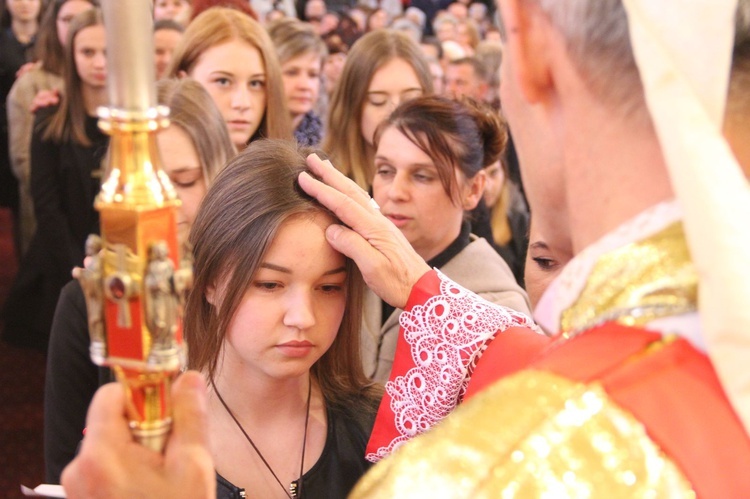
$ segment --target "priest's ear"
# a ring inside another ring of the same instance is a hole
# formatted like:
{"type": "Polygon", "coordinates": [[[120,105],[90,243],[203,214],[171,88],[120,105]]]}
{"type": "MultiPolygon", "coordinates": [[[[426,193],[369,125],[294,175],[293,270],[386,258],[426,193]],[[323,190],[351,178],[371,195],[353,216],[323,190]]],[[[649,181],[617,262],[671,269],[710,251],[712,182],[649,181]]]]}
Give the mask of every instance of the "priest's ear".
{"type": "Polygon", "coordinates": [[[556,33],[549,19],[535,2],[524,0],[499,0],[499,7],[505,34],[503,64],[508,70],[503,72],[503,79],[514,78],[514,82],[526,100],[534,105],[545,99],[553,84],[551,73],[551,62],[552,44],[560,40],[553,40],[556,33]]]}

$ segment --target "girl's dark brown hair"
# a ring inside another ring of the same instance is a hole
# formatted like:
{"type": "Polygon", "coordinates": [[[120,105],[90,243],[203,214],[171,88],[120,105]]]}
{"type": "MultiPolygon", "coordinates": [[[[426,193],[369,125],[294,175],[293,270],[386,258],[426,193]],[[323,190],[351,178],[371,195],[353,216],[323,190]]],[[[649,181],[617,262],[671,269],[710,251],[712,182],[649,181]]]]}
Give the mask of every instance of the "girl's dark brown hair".
{"type": "Polygon", "coordinates": [[[456,202],[458,191],[454,171],[457,167],[467,179],[472,179],[479,171],[497,161],[504,152],[507,141],[507,130],[501,118],[492,108],[469,99],[459,102],[440,96],[419,97],[401,104],[375,131],[374,142],[376,148],[384,131],[393,126],[402,133],[433,160],[445,192],[456,202]]]}
{"type": "Polygon", "coordinates": [[[86,111],[83,96],[81,79],[77,72],[75,61],[75,40],[79,32],[86,28],[104,24],[100,8],[94,8],[77,15],[72,22],[68,34],[68,45],[64,48],[65,62],[63,69],[63,74],[65,93],[60,98],[60,104],[58,109],[47,123],[42,136],[44,140],[51,140],[59,143],[70,141],[85,147],[90,146],[91,142],[85,131],[86,111]]]}
{"type": "MultiPolygon", "coordinates": [[[[293,217],[324,213],[336,220],[330,212],[302,191],[297,182],[300,173],[307,170],[305,155],[290,141],[266,139],[254,142],[227,165],[216,178],[204,199],[191,231],[190,240],[194,248],[194,285],[187,301],[184,324],[189,366],[213,376],[219,363],[228,327],[263,257],[283,223],[293,217]],[[220,290],[219,309],[208,301],[206,294],[211,289],[220,290]]],[[[362,370],[359,341],[360,336],[363,282],[356,265],[347,259],[346,307],[337,336],[329,350],[310,369],[327,401],[342,403],[355,394],[378,393],[362,370]]]]}

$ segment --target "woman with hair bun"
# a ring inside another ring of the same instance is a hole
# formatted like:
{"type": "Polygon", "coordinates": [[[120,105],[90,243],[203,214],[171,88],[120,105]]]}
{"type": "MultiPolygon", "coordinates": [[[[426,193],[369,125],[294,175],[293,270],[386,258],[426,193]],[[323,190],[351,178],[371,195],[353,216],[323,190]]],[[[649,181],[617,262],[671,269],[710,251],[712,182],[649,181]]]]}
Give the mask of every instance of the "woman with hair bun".
{"type": "MultiPolygon", "coordinates": [[[[497,161],[505,147],[507,136],[501,120],[491,108],[471,102],[456,102],[440,96],[425,96],[403,103],[377,129],[374,136],[375,153],[373,195],[383,214],[401,230],[416,251],[431,267],[436,268],[458,283],[488,300],[526,314],[530,313],[528,297],[515,280],[508,266],[487,241],[472,234],[465,214],[476,207],[482,197],[485,185],[485,167],[497,161]]],[[[400,312],[372,294],[365,297],[365,314],[362,333],[364,371],[375,380],[386,381],[390,374],[398,336],[400,312]]]]}

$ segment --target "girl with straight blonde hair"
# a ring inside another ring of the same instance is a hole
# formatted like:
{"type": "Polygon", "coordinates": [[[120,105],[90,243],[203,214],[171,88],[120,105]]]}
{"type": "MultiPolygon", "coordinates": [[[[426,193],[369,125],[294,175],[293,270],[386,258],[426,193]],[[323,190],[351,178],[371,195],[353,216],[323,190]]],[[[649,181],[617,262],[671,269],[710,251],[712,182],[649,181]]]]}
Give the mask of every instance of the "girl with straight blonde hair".
{"type": "Polygon", "coordinates": [[[234,9],[215,7],[203,12],[190,23],[174,53],[167,75],[171,77],[190,76],[203,85],[215,101],[223,116],[234,145],[240,150],[257,138],[292,138],[291,121],[283,93],[274,90],[283,88],[280,66],[270,37],[262,26],[249,16],[234,9]]]}
{"type": "Polygon", "coordinates": [[[366,34],[355,43],[348,55],[341,77],[330,102],[326,136],[321,147],[332,159],[339,169],[366,190],[370,189],[374,173],[373,161],[374,157],[373,137],[375,128],[402,102],[421,95],[433,93],[431,72],[419,46],[405,33],[384,29],[366,34]]]}

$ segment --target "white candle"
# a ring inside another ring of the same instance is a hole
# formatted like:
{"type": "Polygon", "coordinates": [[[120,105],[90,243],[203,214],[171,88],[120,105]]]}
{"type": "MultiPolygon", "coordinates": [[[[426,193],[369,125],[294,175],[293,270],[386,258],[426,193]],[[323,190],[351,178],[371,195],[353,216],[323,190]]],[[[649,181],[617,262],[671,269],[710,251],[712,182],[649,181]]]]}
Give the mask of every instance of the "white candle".
{"type": "Polygon", "coordinates": [[[110,107],[119,110],[143,112],[156,105],[154,45],[153,44],[153,17],[151,0],[103,0],[101,4],[106,31],[107,45],[107,84],[110,107]]]}

